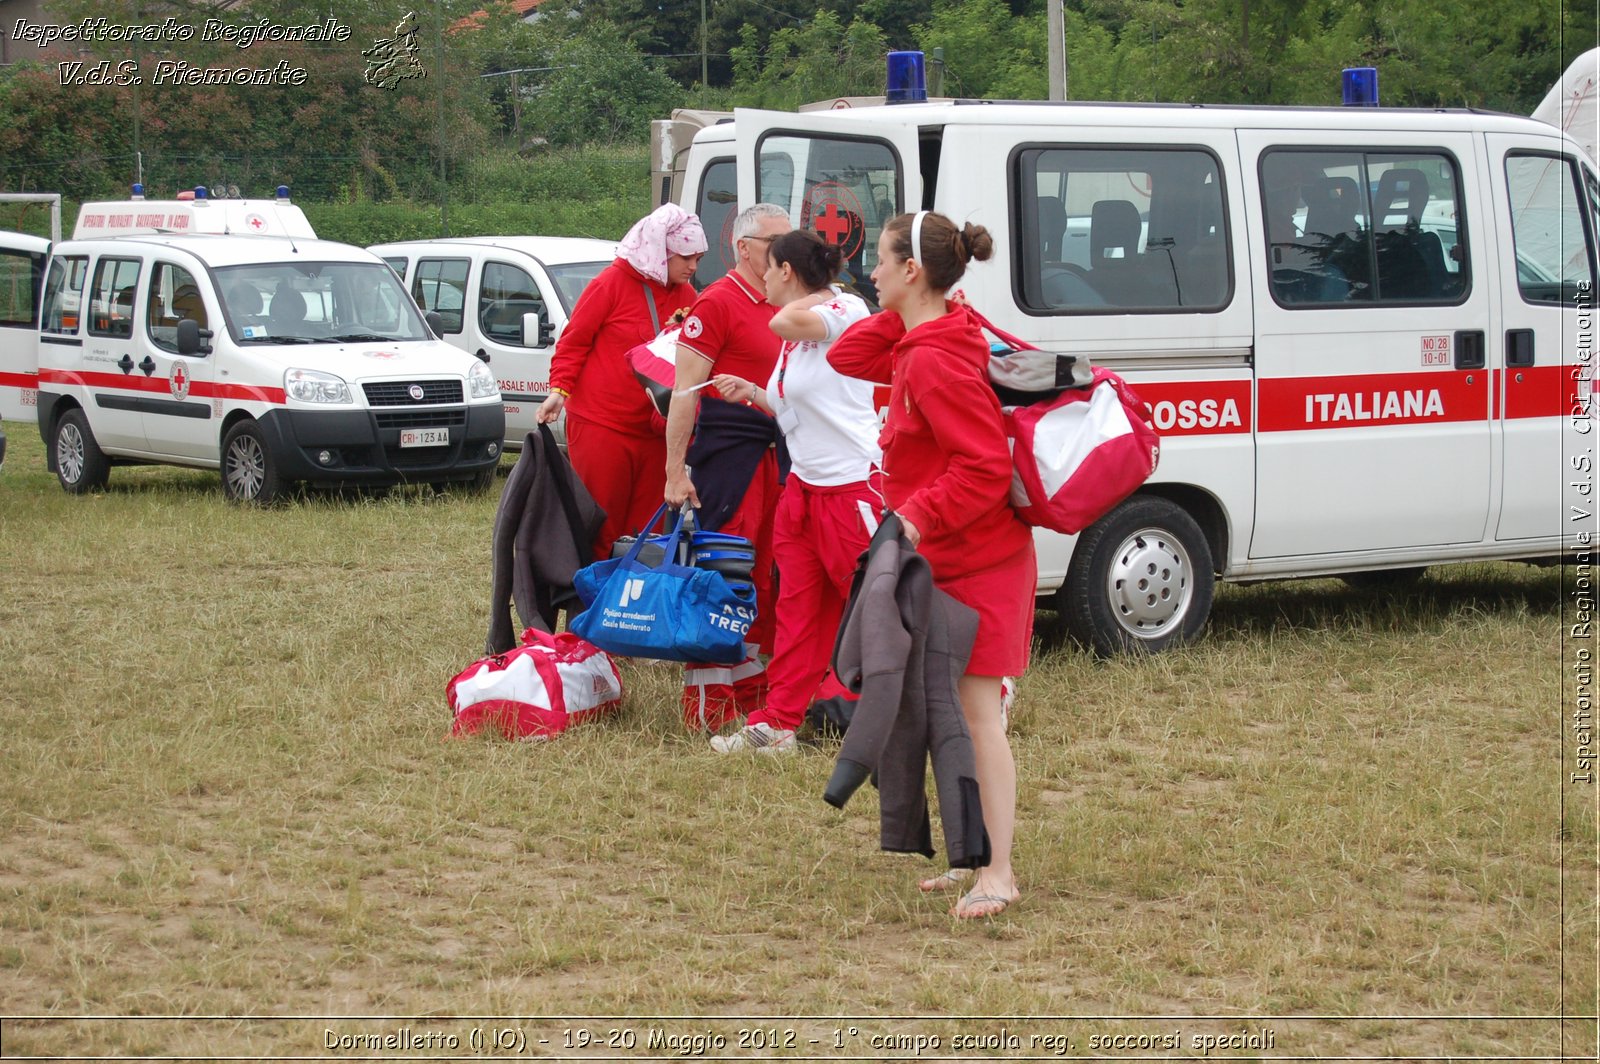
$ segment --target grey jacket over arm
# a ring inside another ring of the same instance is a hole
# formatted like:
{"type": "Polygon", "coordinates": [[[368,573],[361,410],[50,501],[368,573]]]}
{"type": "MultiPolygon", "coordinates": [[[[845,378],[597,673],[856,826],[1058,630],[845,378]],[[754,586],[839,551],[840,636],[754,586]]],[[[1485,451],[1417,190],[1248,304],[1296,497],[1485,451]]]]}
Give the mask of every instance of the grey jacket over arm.
{"type": "Polygon", "coordinates": [[[513,602],[523,625],[554,633],[560,611],[569,602],[578,603],[571,589],[575,572],[592,561],[592,542],[606,516],[572,469],[547,426],[540,426],[540,432],[527,434],[520,458],[505,482],[495,519],[492,551],[493,569],[490,625],[484,653],[500,654],[516,646],[519,633],[513,628],[509,605],[513,602]]]}
{"type": "Polygon", "coordinates": [[[934,854],[925,781],[928,761],[932,762],[950,867],[982,867],[990,862],[990,844],[984,826],[972,743],[959,702],[957,683],[965,669],[977,630],[977,613],[934,586],[928,562],[904,539],[898,517],[888,516],[860,562],[835,648],[834,667],[841,682],[861,695],[823,797],[840,808],[870,775],[879,789],[881,846],[885,851],[934,854]]]}

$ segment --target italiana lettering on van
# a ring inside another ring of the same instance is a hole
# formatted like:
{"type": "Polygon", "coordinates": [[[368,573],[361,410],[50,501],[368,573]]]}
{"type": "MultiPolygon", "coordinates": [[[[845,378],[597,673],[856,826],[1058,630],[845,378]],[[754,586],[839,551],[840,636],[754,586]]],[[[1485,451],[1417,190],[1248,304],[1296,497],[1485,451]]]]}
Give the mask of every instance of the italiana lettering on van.
{"type": "Polygon", "coordinates": [[[1402,391],[1385,391],[1307,394],[1305,398],[1305,419],[1307,424],[1408,419],[1443,418],[1446,412],[1438,389],[1409,389],[1402,391]]]}

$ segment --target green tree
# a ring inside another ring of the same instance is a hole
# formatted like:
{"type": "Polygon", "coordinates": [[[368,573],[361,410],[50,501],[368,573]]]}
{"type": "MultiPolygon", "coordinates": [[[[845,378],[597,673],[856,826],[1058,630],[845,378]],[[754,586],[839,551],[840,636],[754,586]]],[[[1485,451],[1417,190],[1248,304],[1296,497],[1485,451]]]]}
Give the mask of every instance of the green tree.
{"type": "Polygon", "coordinates": [[[552,54],[553,69],[529,109],[532,130],[556,145],[644,140],[651,120],[665,116],[682,101],[683,90],[665,74],[651,66],[616,26],[603,22],[589,24],[579,32],[557,44],[552,54]]]}

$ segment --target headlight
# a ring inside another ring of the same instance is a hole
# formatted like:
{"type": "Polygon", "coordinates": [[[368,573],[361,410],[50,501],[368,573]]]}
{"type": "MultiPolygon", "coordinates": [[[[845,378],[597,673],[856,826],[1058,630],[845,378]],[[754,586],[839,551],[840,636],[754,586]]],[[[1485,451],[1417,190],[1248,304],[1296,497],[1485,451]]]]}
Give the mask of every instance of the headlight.
{"type": "Polygon", "coordinates": [[[469,396],[474,399],[498,397],[499,393],[496,379],[486,363],[475,360],[468,374],[468,386],[469,396]]]}
{"type": "Polygon", "coordinates": [[[285,372],[285,391],[290,398],[301,402],[324,404],[347,404],[353,402],[348,384],[338,376],[317,370],[296,368],[285,372]]]}

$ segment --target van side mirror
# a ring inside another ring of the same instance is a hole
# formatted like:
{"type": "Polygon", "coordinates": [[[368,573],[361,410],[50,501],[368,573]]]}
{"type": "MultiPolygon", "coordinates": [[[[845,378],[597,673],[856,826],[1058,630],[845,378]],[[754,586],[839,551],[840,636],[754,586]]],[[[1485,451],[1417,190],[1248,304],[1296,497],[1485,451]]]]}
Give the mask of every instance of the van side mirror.
{"type": "Polygon", "coordinates": [[[523,314],[522,319],[522,346],[529,347],[540,347],[546,345],[540,314],[534,310],[523,314]]]}
{"type": "Polygon", "coordinates": [[[439,339],[443,338],[442,316],[435,310],[429,310],[424,315],[424,319],[434,338],[439,339]]]}
{"type": "Polygon", "coordinates": [[[192,319],[185,318],[178,322],[176,328],[176,344],[178,354],[188,356],[211,353],[212,347],[208,342],[214,335],[212,331],[200,329],[198,322],[192,319]]]}

